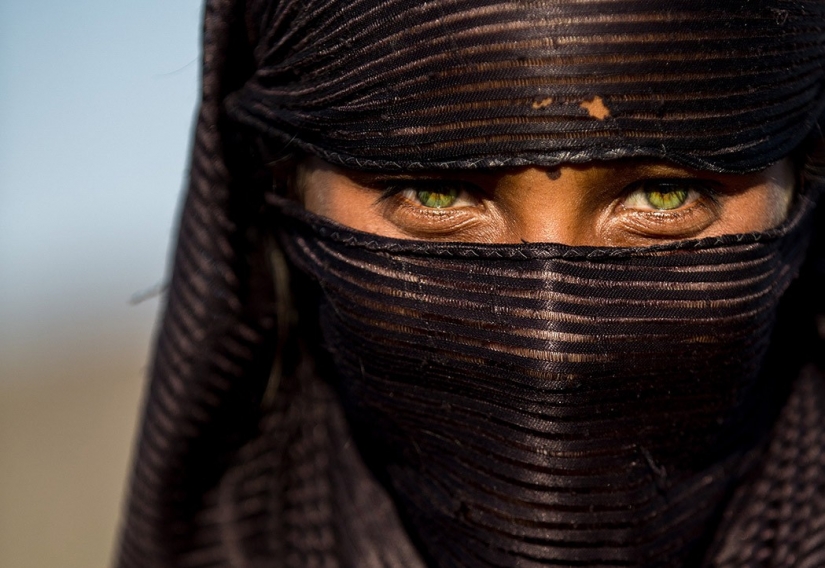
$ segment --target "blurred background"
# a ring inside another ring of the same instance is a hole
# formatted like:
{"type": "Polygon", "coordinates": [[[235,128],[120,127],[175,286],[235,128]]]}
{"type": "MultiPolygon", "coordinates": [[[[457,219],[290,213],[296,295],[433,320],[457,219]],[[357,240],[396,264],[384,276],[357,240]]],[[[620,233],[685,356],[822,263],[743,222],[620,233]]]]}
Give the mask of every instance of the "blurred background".
{"type": "Polygon", "coordinates": [[[155,320],[164,298],[156,293],[165,281],[168,251],[187,164],[189,138],[197,92],[201,0],[0,0],[0,568],[86,568],[110,565],[155,320]]]}

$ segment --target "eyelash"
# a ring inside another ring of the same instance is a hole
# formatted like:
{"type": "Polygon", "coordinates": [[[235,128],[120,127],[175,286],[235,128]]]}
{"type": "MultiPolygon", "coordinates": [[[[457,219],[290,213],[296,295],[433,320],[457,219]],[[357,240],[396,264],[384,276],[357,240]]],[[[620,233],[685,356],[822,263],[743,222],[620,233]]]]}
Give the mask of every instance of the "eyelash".
{"type": "Polygon", "coordinates": [[[683,205],[695,202],[701,199],[708,199],[716,203],[718,194],[718,189],[712,181],[690,178],[660,178],[653,179],[640,180],[629,185],[623,190],[623,204],[627,204],[629,200],[635,196],[643,193],[647,195],[650,203],[650,196],[656,195],[660,198],[678,192],[685,192],[684,201],[670,208],[666,207],[647,209],[659,213],[681,209],[683,205]]]}
{"type": "Polygon", "coordinates": [[[455,180],[427,179],[417,179],[415,180],[394,180],[376,183],[377,188],[381,190],[381,195],[378,200],[379,203],[395,198],[401,197],[405,191],[422,192],[429,191],[435,193],[446,193],[454,189],[458,195],[465,193],[476,198],[482,193],[481,189],[473,184],[466,182],[455,180]]]}

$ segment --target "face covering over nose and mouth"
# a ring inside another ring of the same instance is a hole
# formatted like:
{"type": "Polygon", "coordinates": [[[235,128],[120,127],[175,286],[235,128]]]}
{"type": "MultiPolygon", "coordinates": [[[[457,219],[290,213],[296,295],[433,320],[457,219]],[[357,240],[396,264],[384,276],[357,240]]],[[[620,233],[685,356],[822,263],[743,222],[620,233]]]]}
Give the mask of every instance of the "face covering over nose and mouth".
{"type": "MultiPolygon", "coordinates": [[[[809,136],[816,138],[825,96],[825,4],[817,0],[565,0],[553,1],[443,0],[206,0],[202,94],[168,297],[158,334],[117,561],[119,568],[250,567],[421,568],[425,566],[817,566],[825,564],[825,382],[811,364],[823,349],[812,325],[822,288],[807,272],[783,295],[799,264],[809,226],[803,213],[778,231],[645,250],[573,249],[551,245],[501,247],[406,244],[332,227],[288,208],[273,222],[265,198],[274,183],[266,162],[297,150],[352,168],[398,170],[564,164],[639,157],[719,172],[753,172],[795,153],[809,136]],[[273,291],[305,272],[318,283],[296,288],[290,304],[273,291]],[[270,264],[271,234],[279,233],[289,259],[270,264]]],[[[821,263],[822,238],[806,262],[821,263]]],[[[809,184],[822,186],[822,168],[809,184]]]]}
{"type": "Polygon", "coordinates": [[[806,249],[812,205],[805,197],[794,218],[777,230],[646,248],[578,248],[555,244],[477,245],[401,241],[348,230],[282,201],[281,244],[294,264],[317,281],[322,292],[319,322],[337,373],[334,380],[357,443],[378,478],[384,480],[430,566],[683,565],[697,563],[731,486],[752,464],[754,447],[765,431],[765,412],[770,410],[772,377],[761,374],[780,297],[797,273],[806,249]]]}

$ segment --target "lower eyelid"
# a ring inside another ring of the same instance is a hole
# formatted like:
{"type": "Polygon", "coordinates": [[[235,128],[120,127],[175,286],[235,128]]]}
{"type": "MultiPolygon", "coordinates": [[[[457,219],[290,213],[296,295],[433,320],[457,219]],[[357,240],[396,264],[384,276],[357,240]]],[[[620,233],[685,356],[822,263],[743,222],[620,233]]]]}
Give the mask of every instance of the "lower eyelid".
{"type": "Polygon", "coordinates": [[[614,230],[619,230],[645,238],[656,239],[680,239],[693,238],[719,220],[720,214],[712,201],[702,200],[701,196],[690,205],[670,210],[647,210],[627,208],[620,212],[611,224],[614,230]]]}
{"type": "Polygon", "coordinates": [[[400,230],[413,238],[461,240],[464,232],[476,228],[483,219],[483,200],[474,200],[468,206],[458,205],[440,208],[432,208],[426,207],[416,202],[414,192],[404,196],[405,191],[416,191],[414,190],[403,190],[392,195],[387,199],[383,200],[381,215],[400,230]]]}
{"type": "Polygon", "coordinates": [[[463,235],[479,226],[481,220],[479,216],[465,211],[447,212],[450,210],[427,210],[423,208],[408,207],[397,211],[395,215],[388,218],[397,228],[414,238],[458,240],[463,240],[463,235]]]}

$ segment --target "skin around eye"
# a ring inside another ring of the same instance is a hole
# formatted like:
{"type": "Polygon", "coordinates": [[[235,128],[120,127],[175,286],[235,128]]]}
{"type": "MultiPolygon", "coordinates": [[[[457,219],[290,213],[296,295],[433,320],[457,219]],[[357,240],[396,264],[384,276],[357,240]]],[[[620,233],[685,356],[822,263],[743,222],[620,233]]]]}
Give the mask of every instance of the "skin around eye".
{"type": "MultiPolygon", "coordinates": [[[[736,216],[738,205],[725,206],[725,195],[716,189],[716,185],[712,180],[682,179],[648,179],[633,183],[626,189],[626,195],[605,219],[605,226],[611,226],[607,233],[617,239],[649,241],[676,240],[707,236],[706,231],[716,225],[722,225],[736,216]]],[[[777,223],[782,220],[777,216],[777,223]]],[[[749,224],[742,223],[743,228],[749,224]]]]}
{"type": "Polygon", "coordinates": [[[627,160],[545,168],[536,167],[490,170],[462,170],[392,173],[355,171],[334,166],[316,158],[309,158],[298,165],[293,180],[295,192],[309,210],[355,229],[395,238],[486,243],[551,242],[573,245],[604,246],[641,246],[670,241],[765,230],[781,223],[787,216],[797,176],[790,160],[783,160],[760,172],[737,175],[692,170],[663,162],[627,160]]]}
{"type": "Polygon", "coordinates": [[[369,185],[382,193],[377,202],[381,217],[402,232],[404,237],[437,240],[457,240],[485,242],[494,237],[479,232],[496,224],[489,220],[483,192],[479,187],[465,181],[445,179],[411,179],[413,180],[388,181],[374,180],[369,185]]]}

